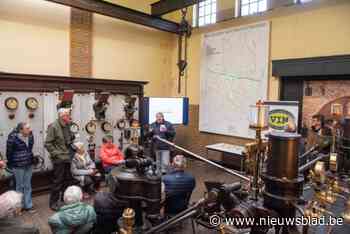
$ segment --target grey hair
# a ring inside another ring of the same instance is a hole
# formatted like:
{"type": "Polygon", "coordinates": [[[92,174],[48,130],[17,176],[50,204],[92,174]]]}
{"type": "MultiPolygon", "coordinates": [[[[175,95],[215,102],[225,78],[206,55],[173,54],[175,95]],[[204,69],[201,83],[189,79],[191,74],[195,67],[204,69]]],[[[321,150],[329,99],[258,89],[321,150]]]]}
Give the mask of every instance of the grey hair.
{"type": "Polygon", "coordinates": [[[161,115],[164,119],[164,114],[162,112],[158,112],[158,113],[155,114],[157,115],[161,115]]]}
{"type": "Polygon", "coordinates": [[[15,212],[17,209],[22,208],[22,206],[23,194],[15,191],[8,191],[0,195],[0,218],[3,218],[8,216],[15,212]]]}
{"type": "Polygon", "coordinates": [[[65,190],[64,195],[64,203],[67,205],[76,203],[81,201],[83,197],[83,194],[81,188],[77,186],[70,186],[65,190]]]}
{"type": "Polygon", "coordinates": [[[175,168],[182,169],[186,168],[187,162],[186,158],[182,155],[176,155],[173,159],[173,164],[175,168]]]}
{"type": "Polygon", "coordinates": [[[60,108],[58,111],[58,116],[61,117],[65,115],[70,115],[70,109],[68,108],[60,108]]]}
{"type": "Polygon", "coordinates": [[[18,132],[19,131],[20,131],[27,127],[28,128],[30,128],[31,127],[29,123],[25,122],[21,122],[19,123],[18,124],[16,128],[18,132]]]}

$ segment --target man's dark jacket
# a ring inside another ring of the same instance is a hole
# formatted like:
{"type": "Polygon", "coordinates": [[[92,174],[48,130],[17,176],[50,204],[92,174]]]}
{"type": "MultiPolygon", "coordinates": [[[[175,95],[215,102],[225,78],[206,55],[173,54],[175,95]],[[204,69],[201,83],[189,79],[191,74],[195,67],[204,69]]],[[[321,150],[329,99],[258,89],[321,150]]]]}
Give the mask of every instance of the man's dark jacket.
{"type": "Polygon", "coordinates": [[[16,168],[25,167],[33,164],[33,153],[32,151],[34,143],[34,138],[32,134],[31,133],[28,137],[28,144],[22,140],[19,136],[20,132],[16,129],[9,134],[7,141],[7,145],[6,154],[9,168],[16,168]]]}
{"type": "Polygon", "coordinates": [[[107,192],[99,192],[95,197],[94,203],[94,207],[96,214],[97,220],[96,225],[94,230],[94,234],[108,234],[117,232],[119,229],[118,221],[122,216],[123,210],[128,207],[127,203],[123,201],[116,199],[113,193],[107,192]]]}
{"type": "MultiPolygon", "coordinates": [[[[150,133],[154,136],[160,136],[160,138],[170,141],[174,141],[173,140],[176,134],[175,130],[173,126],[170,122],[166,121],[164,121],[161,124],[157,122],[152,123],[151,126],[152,132],[150,133]],[[167,130],[168,131],[162,132],[160,130],[160,126],[164,124],[167,130]]],[[[170,148],[170,146],[162,142],[155,140],[155,146],[157,150],[169,150],[170,148]]]]}
{"type": "Polygon", "coordinates": [[[165,212],[168,214],[176,214],[186,209],[188,205],[192,192],[195,187],[195,178],[191,174],[186,172],[182,170],[174,170],[162,177],[162,179],[165,186],[166,201],[165,208],[165,212]]]}

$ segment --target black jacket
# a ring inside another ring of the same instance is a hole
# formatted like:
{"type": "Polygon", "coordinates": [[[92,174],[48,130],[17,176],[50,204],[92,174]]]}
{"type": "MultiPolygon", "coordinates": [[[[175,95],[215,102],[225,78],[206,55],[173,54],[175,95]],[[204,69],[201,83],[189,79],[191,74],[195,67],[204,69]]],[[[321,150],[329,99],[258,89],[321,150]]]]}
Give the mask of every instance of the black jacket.
{"type": "Polygon", "coordinates": [[[28,137],[28,145],[19,137],[19,133],[17,130],[13,130],[9,135],[7,141],[7,145],[6,154],[9,168],[18,167],[23,167],[31,165],[33,162],[33,153],[32,151],[34,143],[34,138],[32,134],[28,137]]]}
{"type": "Polygon", "coordinates": [[[163,176],[162,180],[165,186],[166,199],[165,212],[168,214],[176,214],[186,209],[188,205],[192,192],[194,189],[196,184],[195,179],[191,174],[181,170],[174,170],[163,176]]]}
{"type": "Polygon", "coordinates": [[[97,219],[93,234],[108,234],[113,233],[119,230],[118,221],[122,216],[123,210],[128,207],[127,203],[116,198],[115,198],[113,194],[109,192],[99,192],[95,197],[94,203],[94,207],[96,214],[97,219]]]}
{"type": "MultiPolygon", "coordinates": [[[[159,136],[163,139],[170,141],[174,141],[173,140],[176,134],[175,130],[173,126],[170,122],[166,121],[165,121],[161,124],[155,122],[151,124],[151,134],[154,136],[159,136]],[[160,131],[160,127],[163,123],[167,129],[167,131],[163,132],[160,131]]],[[[168,144],[155,140],[155,149],[160,150],[169,150],[170,148],[168,144]]]]}

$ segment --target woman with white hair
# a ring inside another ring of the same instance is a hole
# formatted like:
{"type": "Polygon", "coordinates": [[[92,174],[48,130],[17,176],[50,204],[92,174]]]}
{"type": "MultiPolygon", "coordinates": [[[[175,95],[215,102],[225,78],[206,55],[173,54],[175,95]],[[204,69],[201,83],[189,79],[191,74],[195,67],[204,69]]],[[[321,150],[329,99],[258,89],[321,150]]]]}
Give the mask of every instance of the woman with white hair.
{"type": "Polygon", "coordinates": [[[15,191],[9,191],[0,195],[0,234],[14,234],[12,233],[20,234],[25,234],[23,233],[29,234],[33,233],[34,234],[38,234],[39,230],[34,227],[29,225],[25,225],[21,220],[16,217],[20,212],[22,208],[22,204],[23,196],[22,194],[15,191]]]}
{"type": "Polygon", "coordinates": [[[59,211],[49,218],[48,222],[50,226],[53,233],[56,234],[85,233],[90,233],[96,221],[96,214],[92,206],[81,202],[83,197],[83,194],[81,188],[77,186],[69,186],[64,193],[64,201],[65,205],[59,209],[59,211]]]}
{"type": "Polygon", "coordinates": [[[89,155],[85,152],[84,145],[82,142],[75,142],[74,145],[76,152],[72,160],[71,167],[71,172],[74,178],[80,182],[80,186],[84,189],[82,190],[90,195],[94,193],[96,189],[98,190],[101,179],[101,175],[96,168],[94,161],[92,161],[89,155]]]}

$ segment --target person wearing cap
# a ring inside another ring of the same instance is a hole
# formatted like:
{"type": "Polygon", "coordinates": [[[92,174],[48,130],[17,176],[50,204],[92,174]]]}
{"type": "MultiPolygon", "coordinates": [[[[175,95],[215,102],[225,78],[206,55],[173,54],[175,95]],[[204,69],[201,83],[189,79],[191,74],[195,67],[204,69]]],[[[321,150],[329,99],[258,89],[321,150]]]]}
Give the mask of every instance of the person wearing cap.
{"type": "Polygon", "coordinates": [[[83,194],[81,188],[77,186],[69,186],[64,193],[64,203],[65,205],[60,208],[58,212],[51,216],[48,220],[49,225],[51,229],[52,233],[57,234],[85,233],[91,233],[92,228],[96,222],[96,214],[93,207],[90,205],[82,202],[83,194]]]}
{"type": "Polygon", "coordinates": [[[188,205],[192,192],[194,189],[196,184],[195,179],[191,173],[185,172],[186,164],[186,158],[182,155],[176,155],[173,159],[172,165],[172,170],[162,177],[162,181],[165,187],[165,214],[171,215],[175,215],[186,209],[188,205]]]}
{"type": "Polygon", "coordinates": [[[84,148],[84,144],[81,142],[75,142],[74,145],[76,152],[72,160],[71,167],[71,172],[74,178],[80,182],[80,186],[82,187],[83,191],[91,195],[95,192],[95,190],[99,188],[99,186],[101,179],[101,175],[96,168],[95,162],[91,160],[90,156],[86,152],[84,148]]]}
{"type": "Polygon", "coordinates": [[[72,145],[74,138],[74,134],[70,131],[71,120],[70,109],[62,108],[58,110],[58,119],[54,122],[48,126],[47,133],[45,141],[45,147],[49,154],[53,165],[52,182],[49,205],[52,210],[57,210],[59,206],[59,201],[62,197],[63,192],[68,185],[68,183],[72,178],[70,170],[71,165],[72,149],[72,145]]]}
{"type": "Polygon", "coordinates": [[[26,224],[21,219],[17,217],[20,213],[22,208],[23,200],[23,194],[15,191],[8,191],[0,195],[0,233],[3,234],[39,234],[39,229],[32,225],[26,224]]]}
{"type": "Polygon", "coordinates": [[[35,212],[32,201],[32,186],[31,181],[32,177],[33,153],[34,138],[29,124],[24,122],[20,122],[17,126],[9,135],[7,140],[6,155],[8,161],[7,165],[12,171],[14,175],[16,184],[16,191],[23,194],[23,198],[24,210],[30,212],[35,212]]]}

